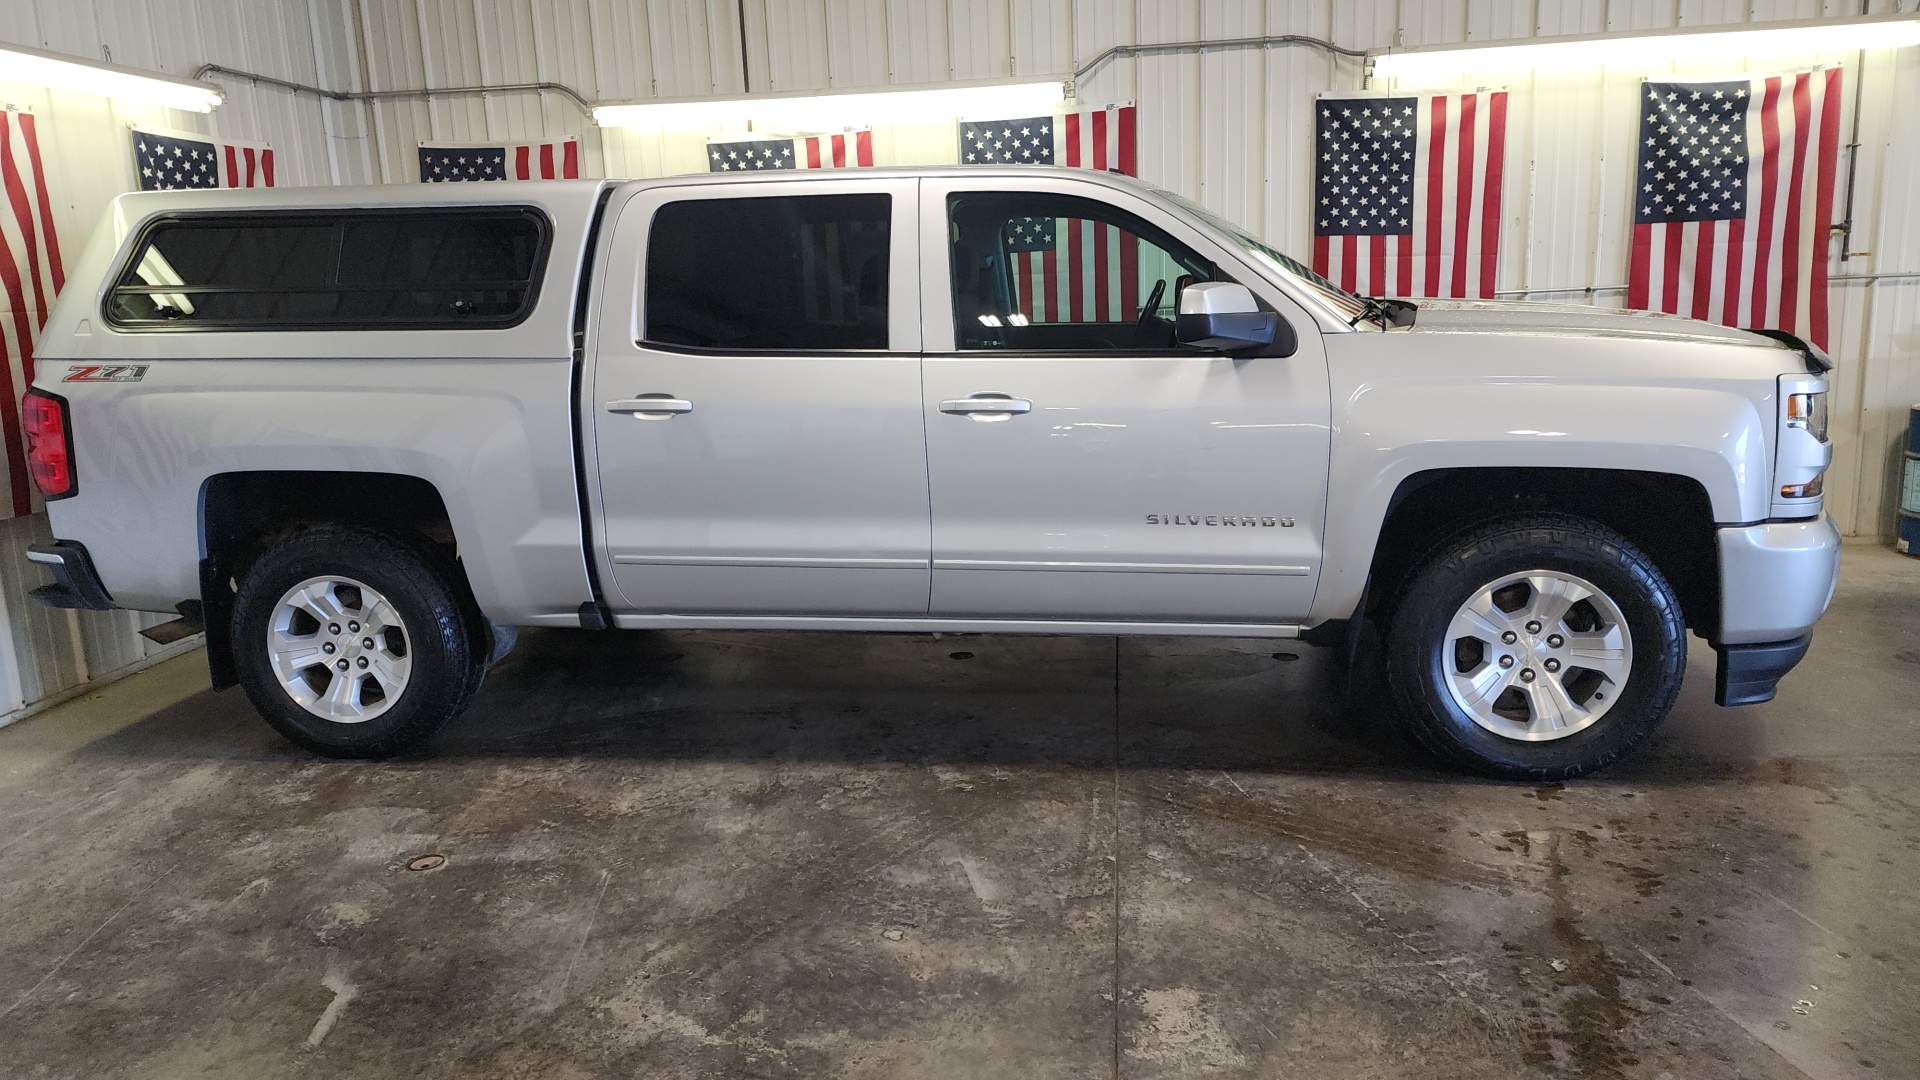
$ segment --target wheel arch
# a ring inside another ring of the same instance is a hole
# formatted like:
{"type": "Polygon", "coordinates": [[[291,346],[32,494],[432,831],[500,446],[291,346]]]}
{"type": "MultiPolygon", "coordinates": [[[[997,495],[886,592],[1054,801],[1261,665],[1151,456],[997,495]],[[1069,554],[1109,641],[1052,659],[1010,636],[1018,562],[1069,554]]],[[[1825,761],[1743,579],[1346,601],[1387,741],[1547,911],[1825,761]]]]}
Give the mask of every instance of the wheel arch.
{"type": "Polygon", "coordinates": [[[259,555],[271,545],[306,528],[327,524],[361,525],[414,538],[442,556],[470,605],[474,603],[471,587],[459,562],[459,545],[445,499],[430,480],[405,474],[343,471],[245,471],[214,474],[201,483],[198,504],[200,603],[206,634],[209,666],[214,688],[222,689],[237,683],[230,632],[232,601],[239,581],[259,555]]]}
{"type": "Polygon", "coordinates": [[[1494,467],[1434,469],[1407,476],[1394,490],[1369,561],[1364,616],[1386,620],[1413,571],[1438,542],[1461,529],[1499,517],[1541,511],[1563,513],[1592,520],[1616,530],[1647,554],[1676,592],[1687,627],[1711,639],[1717,632],[1721,607],[1719,561],[1714,513],[1707,490],[1693,477],[1669,473],[1573,468],[1494,467]]]}

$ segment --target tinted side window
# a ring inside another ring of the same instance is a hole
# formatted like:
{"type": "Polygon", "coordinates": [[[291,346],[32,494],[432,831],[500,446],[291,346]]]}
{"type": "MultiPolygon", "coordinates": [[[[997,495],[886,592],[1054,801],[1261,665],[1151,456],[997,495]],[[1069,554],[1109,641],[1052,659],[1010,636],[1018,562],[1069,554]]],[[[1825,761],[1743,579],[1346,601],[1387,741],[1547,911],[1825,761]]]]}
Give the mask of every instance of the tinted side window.
{"type": "Polygon", "coordinates": [[[495,328],[517,324],[531,309],[546,259],[548,232],[544,218],[529,210],[505,208],[338,213],[289,212],[277,215],[198,215],[162,221],[148,230],[131,264],[117,282],[108,301],[108,319],[124,327],[219,329],[225,330],[495,328]]]}
{"type": "Polygon", "coordinates": [[[730,350],[806,350],[885,349],[888,345],[888,287],[891,196],[886,193],[686,200],[659,208],[651,225],[646,268],[645,339],[652,343],[730,350]]]}
{"type": "Polygon", "coordinates": [[[1179,289],[1192,282],[1214,280],[1216,268],[1196,252],[1135,215],[1095,200],[1055,194],[990,192],[954,195],[949,198],[956,343],[960,349],[1003,349],[1019,351],[1177,351],[1175,316],[1179,289]]]}

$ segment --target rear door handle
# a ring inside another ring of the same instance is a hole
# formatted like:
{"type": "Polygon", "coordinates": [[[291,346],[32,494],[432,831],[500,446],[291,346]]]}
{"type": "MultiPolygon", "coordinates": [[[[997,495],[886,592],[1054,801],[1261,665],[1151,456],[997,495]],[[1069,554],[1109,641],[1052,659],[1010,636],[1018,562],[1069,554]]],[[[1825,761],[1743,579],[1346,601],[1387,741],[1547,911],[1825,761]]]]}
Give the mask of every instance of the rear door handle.
{"type": "Polygon", "coordinates": [[[665,419],[678,414],[690,413],[694,406],[689,400],[675,398],[664,394],[643,394],[634,398],[607,402],[605,407],[609,413],[630,414],[642,419],[665,419]]]}
{"type": "Polygon", "coordinates": [[[941,401],[939,407],[943,413],[959,415],[974,415],[984,419],[1004,419],[1012,415],[1029,413],[1032,408],[1032,401],[996,392],[982,392],[960,399],[949,399],[941,401]]]}

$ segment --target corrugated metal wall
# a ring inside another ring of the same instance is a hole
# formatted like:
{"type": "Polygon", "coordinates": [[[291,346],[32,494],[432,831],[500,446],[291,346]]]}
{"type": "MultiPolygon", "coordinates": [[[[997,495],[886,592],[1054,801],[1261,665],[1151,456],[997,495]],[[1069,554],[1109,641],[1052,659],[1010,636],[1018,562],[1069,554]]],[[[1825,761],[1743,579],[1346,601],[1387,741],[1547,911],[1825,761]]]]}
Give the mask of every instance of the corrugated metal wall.
{"type": "MultiPolygon", "coordinates": [[[[0,9],[0,38],[177,73],[210,61],[344,90],[389,90],[537,81],[567,83],[590,100],[609,101],[1066,75],[1112,45],[1286,34],[1310,35],[1361,48],[1859,15],[1859,0],[1028,0],[171,0],[12,0],[0,9]]],[[[274,142],[290,183],[416,181],[418,142],[582,137],[589,175],[644,176],[704,170],[703,137],[597,129],[578,106],[557,92],[515,92],[371,104],[331,103],[222,77],[231,100],[211,116],[148,117],[96,99],[0,87],[0,93],[53,117],[66,235],[77,245],[106,196],[131,186],[130,159],[121,142],[130,119],[274,142]]],[[[1312,96],[1362,86],[1363,65],[1304,47],[1227,49],[1115,59],[1091,73],[1079,90],[1084,102],[1131,100],[1140,105],[1142,175],[1243,223],[1286,250],[1307,251],[1312,96]]],[[[1512,102],[1499,287],[1541,298],[1619,304],[1625,272],[1636,82],[1670,67],[1507,76],[1512,102]]],[[[1837,461],[1828,505],[1850,535],[1890,533],[1906,405],[1920,398],[1920,277],[1834,283],[1837,461]]],[[[1844,122],[1851,125],[1856,74],[1864,74],[1855,249],[1867,253],[1831,268],[1837,276],[1920,271],[1920,127],[1910,117],[1920,93],[1920,48],[1793,60],[1795,66],[1838,61],[1849,67],[1844,122]]],[[[951,154],[953,143],[875,133],[881,163],[951,154]]],[[[1914,11],[1920,0],[1869,0],[1867,12],[1914,11]]],[[[0,568],[15,581],[9,546],[0,536],[0,568]]],[[[0,663],[0,714],[7,710],[6,666],[0,663]]],[[[13,668],[41,663],[27,650],[13,668]]]]}
{"type": "MultiPolygon", "coordinates": [[[[272,143],[276,151],[277,181],[283,184],[320,184],[365,178],[366,149],[352,112],[307,96],[236,80],[223,80],[229,99],[210,115],[137,107],[97,97],[0,82],[0,106],[34,112],[62,251],[76,257],[111,197],[136,187],[129,131],[135,125],[272,143]],[[344,142],[346,169],[334,157],[344,142]]],[[[343,79],[351,26],[328,0],[172,0],[7,0],[0,4],[0,40],[182,76],[209,62],[331,85],[343,79]]],[[[0,724],[29,707],[192,646],[191,640],[162,648],[139,636],[137,630],[166,620],[165,616],[51,610],[26,597],[26,590],[46,580],[45,572],[25,562],[25,546],[51,538],[44,513],[0,522],[0,724]]]]}

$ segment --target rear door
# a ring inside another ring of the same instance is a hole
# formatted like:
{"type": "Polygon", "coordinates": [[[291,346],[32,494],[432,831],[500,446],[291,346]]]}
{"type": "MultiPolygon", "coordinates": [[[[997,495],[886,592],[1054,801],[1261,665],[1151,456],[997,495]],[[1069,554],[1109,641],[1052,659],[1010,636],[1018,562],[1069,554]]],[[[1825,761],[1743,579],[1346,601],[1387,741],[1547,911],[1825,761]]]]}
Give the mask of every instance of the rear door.
{"type": "Polygon", "coordinates": [[[1052,178],[930,179],[922,183],[923,274],[929,282],[924,401],[933,521],[933,614],[1101,620],[1292,622],[1309,614],[1321,561],[1329,440],[1328,375],[1316,325],[1283,294],[1244,269],[1231,273],[1228,255],[1156,203],[1110,187],[1052,178]],[[1226,280],[1247,285],[1300,332],[1293,355],[1231,356],[1176,344],[1172,319],[1180,287],[1188,280],[1226,280]]]}
{"type": "Polygon", "coordinates": [[[630,614],[919,615],[928,609],[930,527],[920,403],[916,180],[865,178],[641,188],[618,210],[587,403],[591,410],[604,553],[618,603],[630,614]]]}

